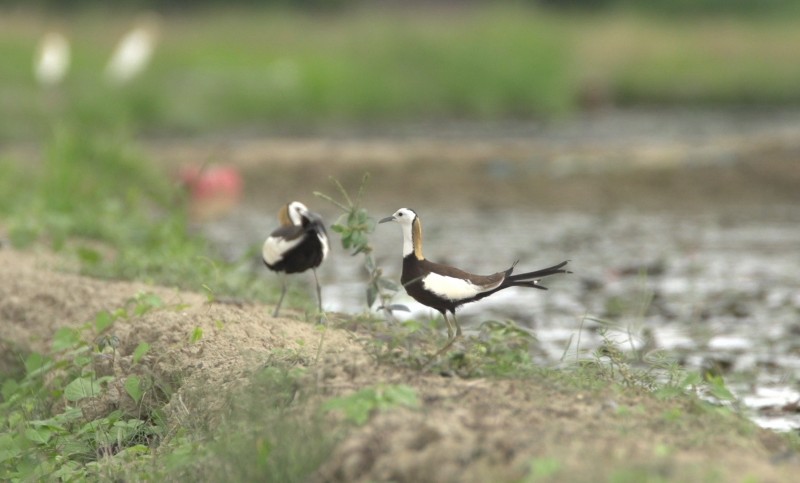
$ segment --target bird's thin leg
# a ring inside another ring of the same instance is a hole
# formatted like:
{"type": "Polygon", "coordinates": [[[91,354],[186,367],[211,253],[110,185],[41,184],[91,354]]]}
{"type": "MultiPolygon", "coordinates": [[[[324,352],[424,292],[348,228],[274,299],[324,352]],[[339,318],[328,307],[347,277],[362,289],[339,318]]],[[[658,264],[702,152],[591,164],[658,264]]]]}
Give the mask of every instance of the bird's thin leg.
{"type": "Polygon", "coordinates": [[[457,321],[455,312],[452,313],[453,323],[456,328],[456,333],[454,339],[462,336],[462,332],[460,326],[457,321]]]}
{"type": "Polygon", "coordinates": [[[433,355],[430,358],[423,366],[423,370],[424,369],[441,355],[448,351],[453,344],[461,335],[461,331],[460,327],[455,320],[455,314],[453,314],[454,323],[456,327],[456,333],[454,336],[452,332],[452,327],[450,322],[447,317],[446,312],[443,313],[448,327],[449,334],[447,343],[442,347],[433,355]]]}
{"type": "Polygon", "coordinates": [[[272,315],[273,317],[277,317],[287,290],[286,281],[286,277],[283,273],[281,274],[282,288],[281,295],[272,315]]]}
{"type": "Polygon", "coordinates": [[[451,323],[448,319],[446,313],[446,312],[441,313],[443,314],[444,320],[447,328],[448,334],[448,340],[452,339],[454,337],[453,332],[453,327],[451,323]]]}
{"type": "Polygon", "coordinates": [[[318,305],[319,315],[318,323],[322,323],[322,320],[325,316],[322,306],[321,289],[315,267],[312,271],[314,276],[318,301],[318,305]]]}

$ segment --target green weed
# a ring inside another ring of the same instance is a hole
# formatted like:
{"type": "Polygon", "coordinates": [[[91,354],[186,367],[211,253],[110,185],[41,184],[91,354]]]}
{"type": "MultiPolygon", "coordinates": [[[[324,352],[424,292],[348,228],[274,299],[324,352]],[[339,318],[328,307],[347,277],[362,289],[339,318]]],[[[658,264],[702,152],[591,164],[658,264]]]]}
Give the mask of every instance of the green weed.
{"type": "Polygon", "coordinates": [[[224,420],[214,430],[187,435],[165,448],[165,454],[169,455],[165,465],[164,478],[197,478],[207,481],[223,480],[240,481],[304,481],[325,459],[332,449],[336,434],[325,421],[315,402],[316,391],[313,377],[309,377],[305,368],[293,364],[282,365],[276,361],[285,360],[285,354],[279,354],[271,360],[278,364],[267,367],[253,375],[248,385],[231,396],[224,420]]]}
{"type": "Polygon", "coordinates": [[[364,425],[375,411],[383,411],[398,406],[403,406],[413,408],[419,407],[420,403],[414,389],[405,385],[379,385],[374,387],[364,388],[350,395],[331,399],[321,407],[326,411],[339,411],[344,415],[345,419],[357,425],[364,425]]]}
{"type": "Polygon", "coordinates": [[[235,295],[239,297],[265,299],[276,288],[266,284],[255,284],[255,274],[239,268],[241,264],[220,261],[214,255],[207,242],[191,234],[182,204],[183,193],[171,183],[166,175],[155,170],[147,159],[136,150],[134,142],[123,133],[101,126],[61,123],[48,143],[43,166],[24,167],[0,158],[0,171],[9,190],[0,192],[0,217],[4,218],[12,245],[22,249],[38,242],[79,261],[81,273],[95,277],[133,279],[197,290],[205,288],[216,296],[235,295]]]}
{"type": "Polygon", "coordinates": [[[374,231],[376,224],[374,219],[370,217],[366,209],[361,206],[363,196],[369,176],[365,173],[354,201],[337,179],[333,181],[343,200],[338,201],[330,196],[319,192],[313,194],[332,203],[344,212],[331,227],[333,231],[340,235],[342,247],[351,252],[351,256],[364,255],[364,266],[368,275],[366,294],[366,304],[368,308],[372,307],[376,301],[380,301],[379,309],[391,318],[393,310],[408,310],[405,306],[393,304],[392,300],[401,287],[395,282],[387,277],[383,276],[383,270],[377,266],[372,253],[373,249],[369,241],[369,235],[374,231]]]}
{"type": "MultiPolygon", "coordinates": [[[[50,355],[31,353],[24,358],[24,373],[18,378],[7,377],[0,388],[0,426],[4,435],[0,438],[0,480],[26,480],[57,478],[68,481],[96,478],[136,454],[148,453],[166,433],[158,408],[165,400],[165,386],[156,384],[151,373],[130,374],[123,380],[113,370],[118,342],[111,332],[117,320],[139,316],[164,304],[156,295],[144,293],[133,297],[127,305],[112,312],[99,312],[93,320],[77,328],[63,327],[53,334],[50,355]],[[114,409],[104,402],[109,389],[119,383],[133,402],[133,410],[114,409]]],[[[149,350],[149,345],[141,342],[133,354],[134,367],[149,350]]]]}

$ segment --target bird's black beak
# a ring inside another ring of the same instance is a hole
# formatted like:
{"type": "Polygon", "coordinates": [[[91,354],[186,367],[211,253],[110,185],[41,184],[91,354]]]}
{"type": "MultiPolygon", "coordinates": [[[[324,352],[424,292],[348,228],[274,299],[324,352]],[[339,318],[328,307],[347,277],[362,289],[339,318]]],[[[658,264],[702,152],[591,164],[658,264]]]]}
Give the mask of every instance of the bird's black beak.
{"type": "Polygon", "coordinates": [[[382,219],[378,222],[379,224],[387,222],[395,221],[395,219],[393,215],[391,216],[389,216],[382,219]]]}

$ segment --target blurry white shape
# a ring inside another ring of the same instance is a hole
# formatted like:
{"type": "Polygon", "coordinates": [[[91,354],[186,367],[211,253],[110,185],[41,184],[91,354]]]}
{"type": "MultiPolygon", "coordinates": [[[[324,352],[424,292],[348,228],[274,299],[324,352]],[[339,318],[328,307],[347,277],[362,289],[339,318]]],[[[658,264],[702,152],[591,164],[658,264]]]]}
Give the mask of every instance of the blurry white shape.
{"type": "Polygon", "coordinates": [[[34,63],[34,74],[37,82],[41,85],[47,87],[51,87],[57,85],[62,82],[68,70],[70,61],[70,49],[69,42],[65,36],[57,32],[48,32],[43,37],[39,44],[34,63]]]}
{"type": "Polygon", "coordinates": [[[745,351],[752,348],[753,344],[751,340],[745,337],[734,335],[719,335],[710,339],[708,343],[708,348],[712,350],[725,351],[745,351]]]}
{"type": "Polygon", "coordinates": [[[113,52],[106,69],[106,77],[111,81],[118,84],[123,84],[129,82],[143,72],[152,57],[158,37],[158,18],[151,14],[142,17],[133,28],[123,36],[113,52]]]}

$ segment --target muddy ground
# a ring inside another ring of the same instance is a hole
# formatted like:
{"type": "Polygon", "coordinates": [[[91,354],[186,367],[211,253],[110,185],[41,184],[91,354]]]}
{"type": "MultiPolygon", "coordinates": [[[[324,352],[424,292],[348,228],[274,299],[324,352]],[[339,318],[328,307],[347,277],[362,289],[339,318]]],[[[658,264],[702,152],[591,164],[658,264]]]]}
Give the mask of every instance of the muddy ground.
{"type": "MultiPolygon", "coordinates": [[[[118,375],[125,378],[132,352],[141,341],[153,346],[143,362],[163,380],[175,381],[175,391],[165,409],[172,424],[180,424],[190,414],[214,427],[225,412],[228,394],[245,385],[249,376],[269,364],[276,351],[291,350],[315,374],[324,397],[343,395],[382,383],[410,385],[423,403],[418,409],[397,408],[374,415],[364,427],[355,427],[339,440],[331,456],[313,477],[320,481],[516,481],[528,474],[554,480],[593,481],[615,478],[636,482],[648,475],[676,481],[791,481],[800,469],[800,460],[780,434],[757,428],[741,416],[721,415],[688,400],[660,400],[641,390],[584,390],[546,378],[518,380],[468,379],[378,364],[362,346],[365,335],[332,328],[325,331],[321,354],[317,355],[321,333],[302,313],[286,311],[282,318],[271,318],[271,306],[209,303],[206,296],[138,283],[89,279],[73,274],[70,259],[36,251],[18,252],[6,246],[0,249],[0,319],[3,364],[13,364],[13,353],[45,350],[59,326],[76,327],[92,319],[98,311],[118,308],[140,292],[156,292],[169,307],[116,323],[115,332],[120,339],[118,375]],[[203,339],[192,345],[188,340],[195,327],[203,328],[203,339]]],[[[675,113],[662,116],[611,113],[585,122],[526,127],[511,134],[501,126],[490,137],[463,127],[437,135],[425,126],[404,134],[378,132],[355,138],[346,133],[319,138],[269,138],[224,136],[218,140],[150,140],[146,149],[170,172],[187,163],[223,163],[238,166],[246,180],[245,205],[273,211],[279,204],[315,190],[334,191],[327,177],[335,176],[354,189],[365,170],[372,174],[366,201],[372,215],[387,213],[402,205],[447,212],[448,207],[477,211],[509,207],[542,211],[575,210],[598,213],[622,209],[648,210],[749,209],[758,217],[759,207],[800,203],[800,114],[746,115],[675,113]]],[[[106,401],[109,407],[129,405],[122,392],[106,401]]]]}

